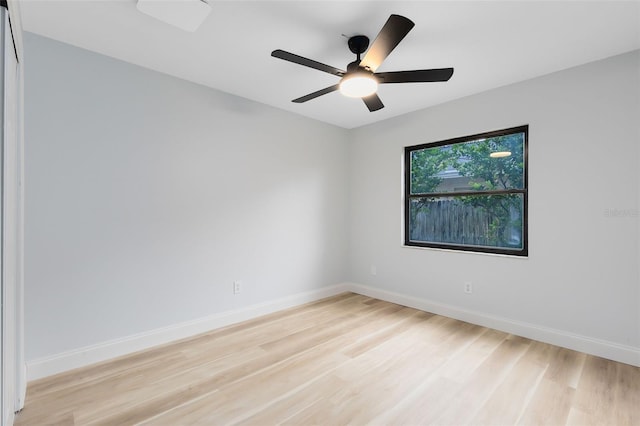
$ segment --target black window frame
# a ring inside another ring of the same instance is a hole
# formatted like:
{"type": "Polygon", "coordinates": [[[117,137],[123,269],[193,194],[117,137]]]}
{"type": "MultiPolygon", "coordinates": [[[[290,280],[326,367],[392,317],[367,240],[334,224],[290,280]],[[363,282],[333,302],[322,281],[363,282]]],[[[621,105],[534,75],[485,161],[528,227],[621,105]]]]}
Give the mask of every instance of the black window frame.
{"type": "Polygon", "coordinates": [[[524,257],[528,256],[528,158],[529,124],[520,126],[439,141],[404,147],[404,245],[410,247],[437,248],[458,251],[497,254],[524,257]],[[513,189],[482,191],[467,191],[445,192],[411,194],[411,152],[419,150],[474,141],[512,134],[519,133],[524,133],[523,159],[524,165],[523,189],[513,189]],[[456,196],[514,194],[523,194],[522,240],[523,239],[522,249],[512,249],[496,247],[417,241],[410,240],[410,208],[411,200],[415,198],[442,198],[456,196]]]}

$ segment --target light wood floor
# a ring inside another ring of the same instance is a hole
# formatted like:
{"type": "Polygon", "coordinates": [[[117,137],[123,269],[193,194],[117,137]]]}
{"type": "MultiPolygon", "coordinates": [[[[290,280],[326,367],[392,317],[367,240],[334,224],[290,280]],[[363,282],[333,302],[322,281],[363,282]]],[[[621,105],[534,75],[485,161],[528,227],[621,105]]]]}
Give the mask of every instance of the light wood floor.
{"type": "Polygon", "coordinates": [[[347,293],[140,353],[29,383],[25,409],[17,415],[16,425],[69,424],[133,424],[166,425],[198,424],[297,425],[385,424],[402,425],[427,424],[451,425],[474,424],[499,425],[515,424],[538,425],[640,425],[640,368],[615,362],[354,294],[347,293]]]}

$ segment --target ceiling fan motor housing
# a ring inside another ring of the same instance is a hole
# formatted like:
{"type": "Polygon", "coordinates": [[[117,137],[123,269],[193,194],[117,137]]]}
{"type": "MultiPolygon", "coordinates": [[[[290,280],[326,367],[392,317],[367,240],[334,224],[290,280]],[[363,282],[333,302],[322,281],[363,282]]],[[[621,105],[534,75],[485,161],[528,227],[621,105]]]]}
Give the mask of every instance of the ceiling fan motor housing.
{"type": "Polygon", "coordinates": [[[347,65],[347,74],[350,74],[355,72],[364,71],[369,71],[364,68],[360,66],[360,60],[357,60],[352,62],[347,65]]]}

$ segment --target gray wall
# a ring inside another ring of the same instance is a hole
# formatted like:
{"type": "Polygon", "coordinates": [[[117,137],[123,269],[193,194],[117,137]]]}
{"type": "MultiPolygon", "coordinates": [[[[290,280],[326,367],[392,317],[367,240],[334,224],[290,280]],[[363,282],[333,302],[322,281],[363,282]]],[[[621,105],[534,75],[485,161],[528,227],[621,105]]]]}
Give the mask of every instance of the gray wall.
{"type": "Polygon", "coordinates": [[[31,34],[25,33],[26,106],[26,361],[182,322],[339,283],[346,277],[347,241],[347,136],[343,130],[31,34]],[[231,285],[235,279],[243,280],[243,293],[233,296],[231,285]]]}
{"type": "Polygon", "coordinates": [[[351,177],[350,278],[354,282],[463,309],[633,347],[640,348],[640,303],[638,262],[640,103],[640,53],[630,53],[462,99],[358,129],[353,132],[350,156],[351,177]],[[403,247],[402,147],[517,126],[529,123],[529,258],[521,258],[403,247]],[[463,294],[464,281],[473,282],[473,295],[463,294]],[[376,265],[377,275],[371,275],[371,265],[376,265]]]}

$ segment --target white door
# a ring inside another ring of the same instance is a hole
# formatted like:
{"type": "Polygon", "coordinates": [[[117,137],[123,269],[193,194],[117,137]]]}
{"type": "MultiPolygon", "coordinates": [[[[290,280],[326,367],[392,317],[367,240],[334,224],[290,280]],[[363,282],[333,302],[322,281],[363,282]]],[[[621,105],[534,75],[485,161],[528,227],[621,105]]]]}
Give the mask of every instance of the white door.
{"type": "Polygon", "coordinates": [[[20,394],[18,387],[21,355],[18,342],[22,340],[17,327],[21,320],[18,315],[21,311],[18,300],[21,276],[20,267],[22,260],[20,253],[21,247],[20,217],[21,209],[20,173],[21,155],[19,140],[19,71],[8,14],[5,8],[0,7],[1,61],[0,85],[2,94],[2,110],[1,177],[2,195],[0,205],[2,214],[1,227],[1,249],[0,264],[2,287],[2,325],[1,329],[2,393],[2,424],[12,424],[15,412],[21,407],[20,394]]]}

